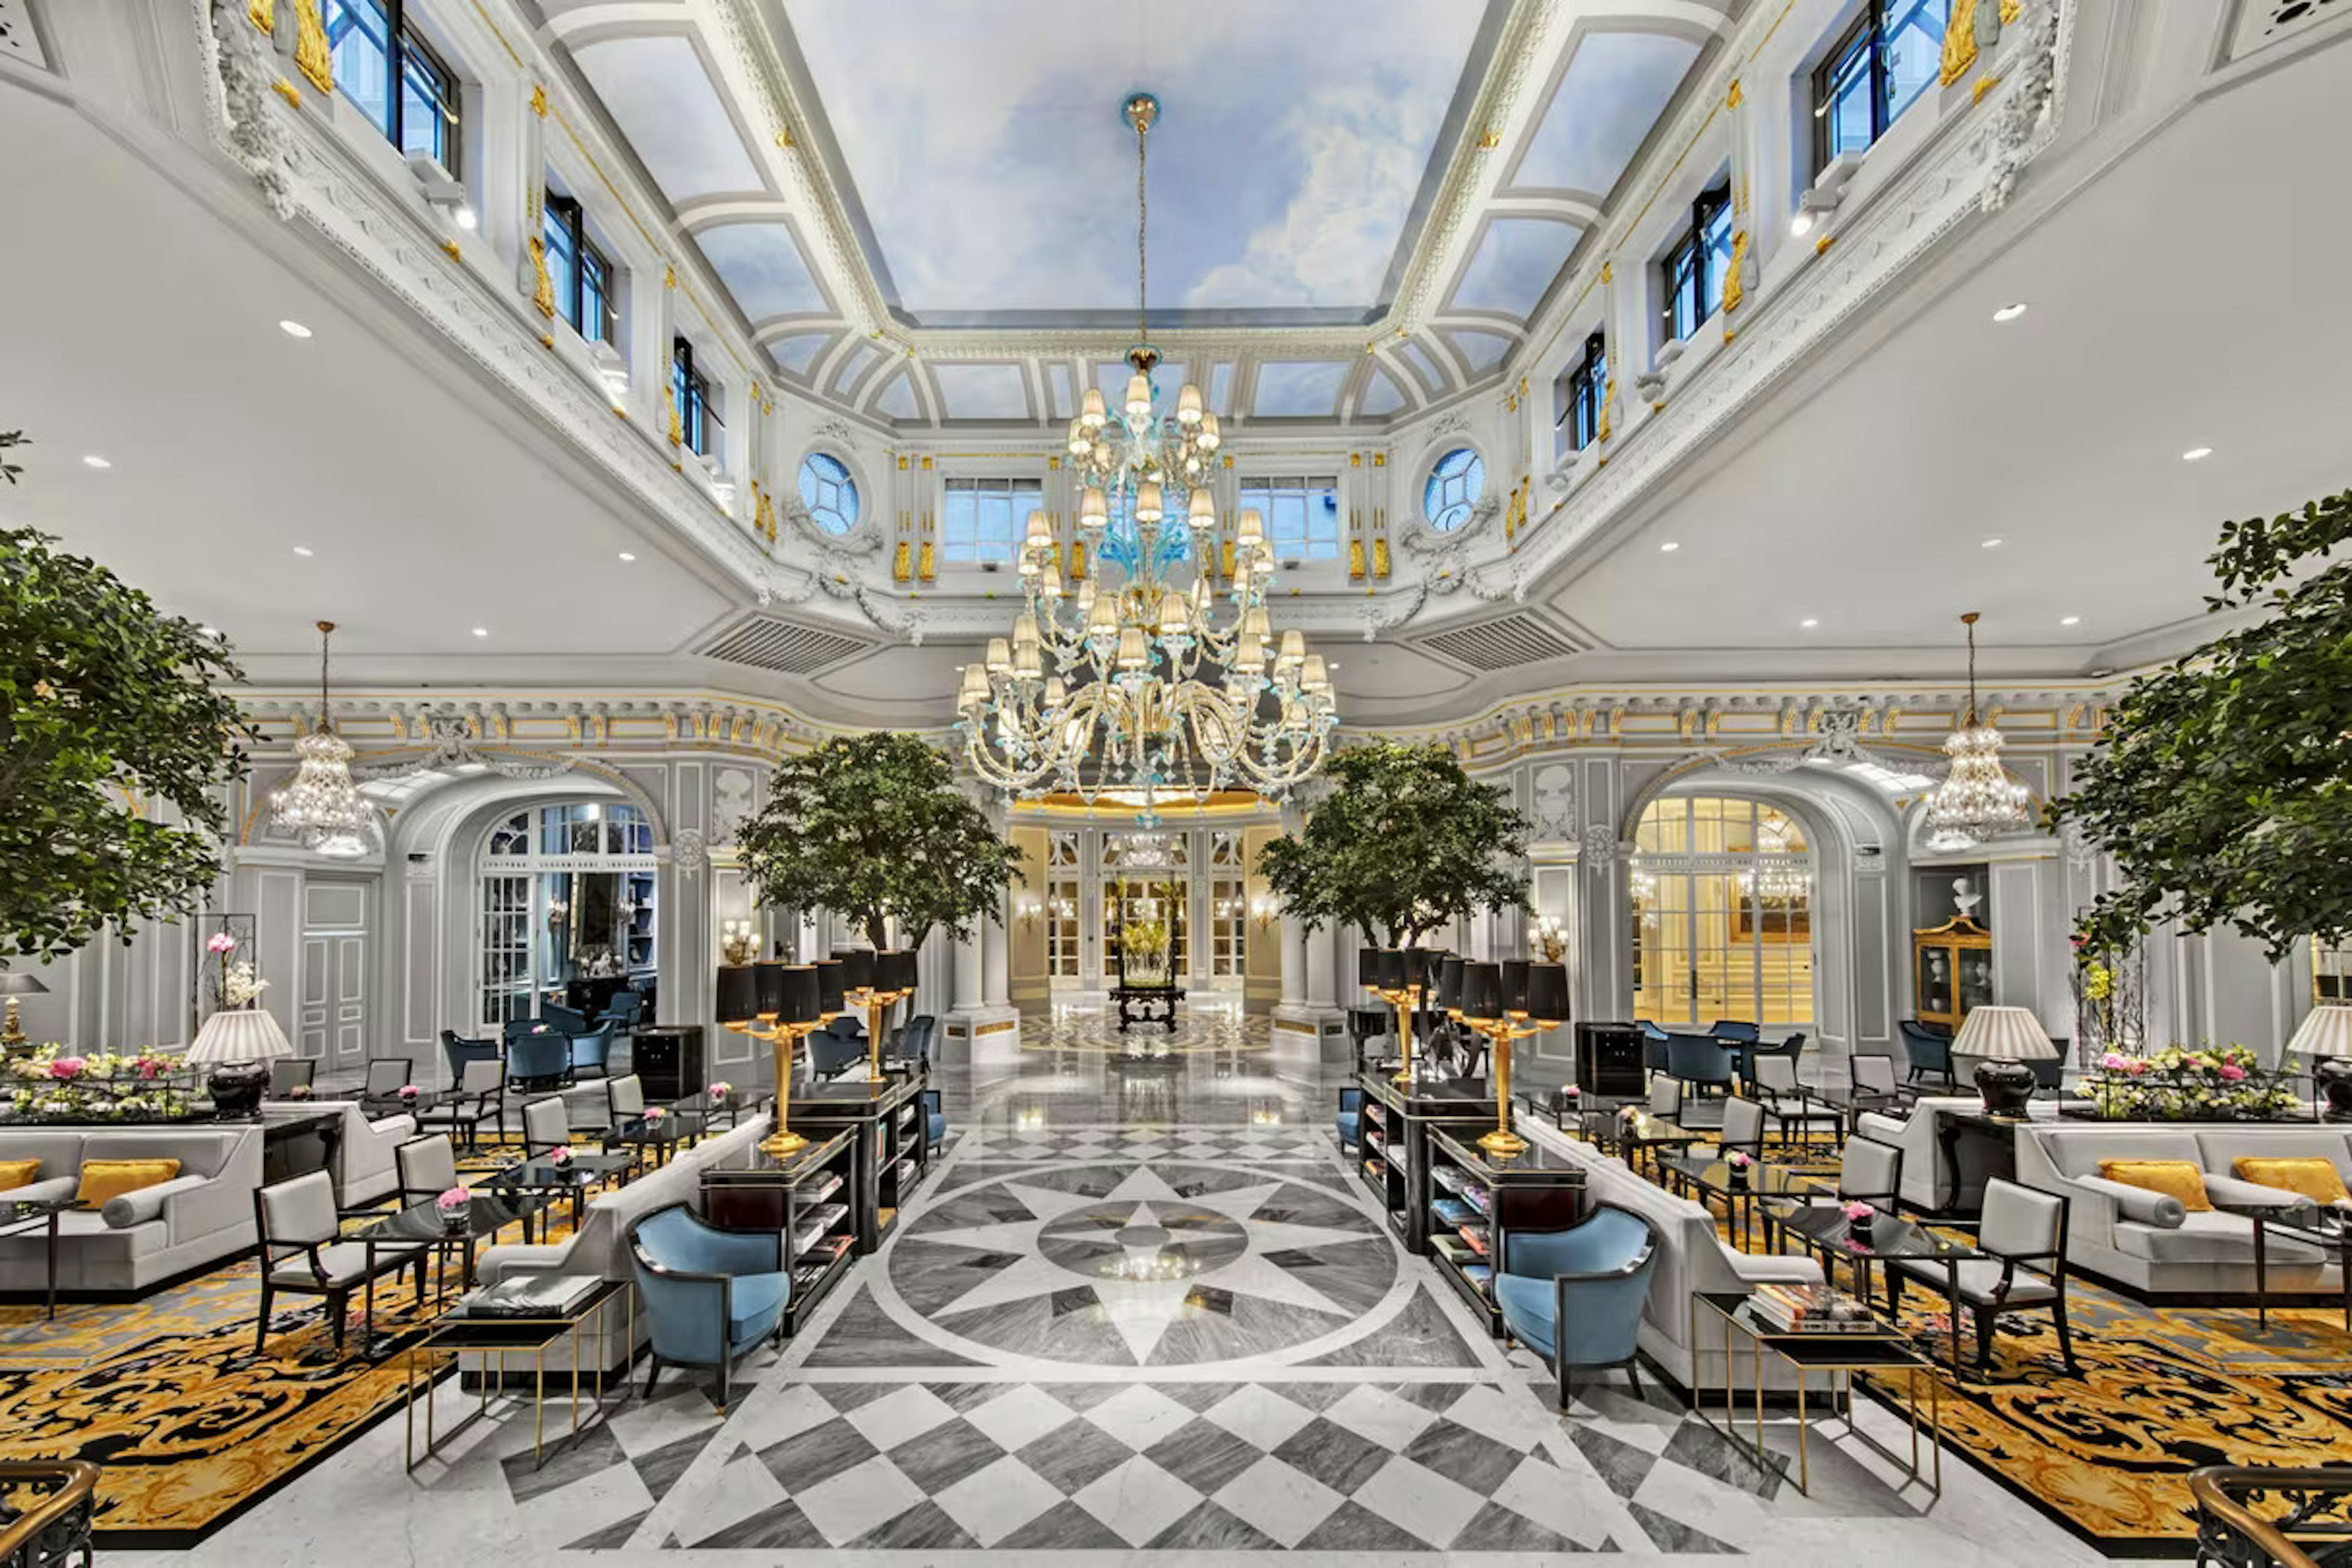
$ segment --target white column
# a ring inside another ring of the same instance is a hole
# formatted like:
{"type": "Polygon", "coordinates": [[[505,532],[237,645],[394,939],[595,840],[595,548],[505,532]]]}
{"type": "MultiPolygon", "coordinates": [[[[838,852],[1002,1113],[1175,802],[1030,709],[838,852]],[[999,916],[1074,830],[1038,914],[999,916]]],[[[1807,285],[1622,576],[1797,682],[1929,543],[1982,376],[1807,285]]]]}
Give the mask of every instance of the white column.
{"type": "Polygon", "coordinates": [[[955,943],[953,965],[953,1007],[959,1011],[973,1009],[984,1005],[982,935],[976,930],[971,936],[955,943]]]}
{"type": "Polygon", "coordinates": [[[1337,1006],[1334,973],[1339,933],[1334,927],[1318,930],[1306,941],[1307,989],[1308,1005],[1319,1008],[1337,1006]]]}
{"type": "Polygon", "coordinates": [[[983,955],[982,990],[984,1005],[991,1007],[1002,1007],[1009,1005],[1010,977],[1010,952],[1009,933],[1004,924],[983,918],[981,929],[983,955]]]}
{"type": "Polygon", "coordinates": [[[1297,921],[1286,913],[1281,917],[1280,1005],[1302,1005],[1306,1001],[1307,980],[1306,933],[1297,921]]]}

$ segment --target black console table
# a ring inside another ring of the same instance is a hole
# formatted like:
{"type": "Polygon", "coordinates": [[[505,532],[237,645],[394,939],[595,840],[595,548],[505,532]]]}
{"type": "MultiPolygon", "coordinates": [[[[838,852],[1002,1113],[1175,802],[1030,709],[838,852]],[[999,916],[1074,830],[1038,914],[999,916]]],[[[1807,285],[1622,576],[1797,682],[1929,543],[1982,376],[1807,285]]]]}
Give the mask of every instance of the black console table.
{"type": "Polygon", "coordinates": [[[1110,995],[1118,1009],[1119,1033],[1126,1034],[1133,1023],[1160,1024],[1167,1033],[1173,1034],[1177,1005],[1184,998],[1184,990],[1172,984],[1163,985],[1117,984],[1111,988],[1110,995]]]}

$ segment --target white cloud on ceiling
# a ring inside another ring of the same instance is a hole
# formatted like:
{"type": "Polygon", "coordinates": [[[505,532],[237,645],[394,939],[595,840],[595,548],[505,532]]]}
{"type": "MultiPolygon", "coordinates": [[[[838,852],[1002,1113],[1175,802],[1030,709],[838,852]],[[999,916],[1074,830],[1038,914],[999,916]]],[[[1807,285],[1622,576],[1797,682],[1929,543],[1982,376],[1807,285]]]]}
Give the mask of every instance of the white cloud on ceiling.
{"type": "Polygon", "coordinates": [[[1375,368],[1359,402],[1358,413],[1368,417],[1380,417],[1392,413],[1404,405],[1404,395],[1391,376],[1384,371],[1375,368]]]}
{"type": "Polygon", "coordinates": [[[917,416],[918,407],[911,383],[911,373],[902,368],[897,373],[875,406],[883,414],[893,418],[911,419],[917,416]]]}
{"type": "Polygon", "coordinates": [[[931,367],[941,398],[945,416],[950,418],[1028,418],[1029,410],[1023,371],[1017,364],[981,364],[942,363],[931,367]]]}
{"type": "Polygon", "coordinates": [[[791,335],[768,345],[768,353],[778,368],[805,376],[824,345],[834,334],[827,331],[791,335]]]}
{"type": "Polygon", "coordinates": [[[1685,38],[1657,33],[1604,30],[1584,34],[1510,184],[1515,187],[1566,188],[1603,197],[1610,192],[1683,79],[1699,48],[1685,38]]]}
{"type": "Polygon", "coordinates": [[[1274,417],[1328,416],[1334,412],[1339,391],[1349,367],[1349,362],[1270,362],[1259,365],[1253,407],[1254,416],[1274,417]]]}
{"type": "Polygon", "coordinates": [[[745,316],[755,322],[769,317],[829,311],[824,297],[810,273],[789,229],[782,224],[731,224],[701,231],[695,236],[696,242],[735,299],[745,316]]]}
{"type": "Polygon", "coordinates": [[[762,190],[766,187],[697,51],[683,36],[630,37],[581,46],[573,56],[646,168],[674,204],[703,194],[762,190]]]}
{"type": "Polygon", "coordinates": [[[1491,222],[1453,295],[1452,304],[1460,309],[1495,310],[1525,319],[1538,302],[1583,233],[1579,226],[1540,218],[1501,218],[1491,222]]]}
{"type": "Polygon", "coordinates": [[[1455,329],[1448,334],[1465,357],[1474,374],[1482,374],[1498,364],[1510,350],[1512,340],[1506,335],[1477,331],[1455,329]]]}
{"type": "Polygon", "coordinates": [[[1150,88],[1165,105],[1152,141],[1152,297],[1156,304],[1367,306],[1373,302],[1486,8],[1473,0],[1352,0],[1343,10],[1324,0],[1200,0],[1181,13],[1106,12],[1091,0],[895,0],[881,7],[821,0],[785,0],[786,13],[901,301],[913,311],[1128,309],[1134,299],[1134,141],[1118,116],[1118,93],[1131,84],[1150,88]]]}

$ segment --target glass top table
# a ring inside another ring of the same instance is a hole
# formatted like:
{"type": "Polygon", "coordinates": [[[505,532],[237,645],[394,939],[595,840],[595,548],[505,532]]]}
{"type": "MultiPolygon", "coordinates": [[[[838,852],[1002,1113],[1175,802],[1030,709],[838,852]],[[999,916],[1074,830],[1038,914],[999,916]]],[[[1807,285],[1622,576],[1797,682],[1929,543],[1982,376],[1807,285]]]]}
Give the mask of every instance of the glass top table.
{"type": "Polygon", "coordinates": [[[1973,1243],[1937,1232],[1907,1219],[1874,1209],[1866,1217],[1849,1219],[1841,1205],[1831,1204],[1788,1209],[1773,1215],[1774,1224],[1829,1257],[1843,1258],[1854,1267],[1868,1300],[1866,1268],[1871,1264],[1916,1263],[1939,1267],[1945,1275],[1945,1291],[1950,1328],[1951,1365],[1956,1376],[1962,1371],[1958,1265],[1988,1256],[1973,1243]]]}
{"type": "Polygon", "coordinates": [[[607,1177],[625,1172],[632,1163],[626,1155],[576,1153],[562,1163],[543,1154],[526,1160],[480,1178],[480,1184],[496,1189],[522,1189],[539,1192],[571,1192],[593,1185],[607,1177]]]}
{"type": "Polygon", "coordinates": [[[1663,1156],[1658,1160],[1659,1172],[1671,1187],[1697,1189],[1702,1195],[1720,1199],[1738,1230],[1738,1247],[1748,1251],[1752,1212],[1759,1200],[1776,1198],[1808,1199],[1833,1195],[1834,1186],[1817,1175],[1759,1162],[1748,1166],[1742,1175],[1725,1157],[1678,1154],[1663,1156]]]}
{"type": "Polygon", "coordinates": [[[2323,1255],[2334,1254],[2342,1285],[2342,1306],[2347,1332],[2352,1334],[2352,1205],[2284,1207],[2216,1202],[2216,1207],[2247,1216],[2254,1230],[2257,1322],[2257,1332],[2267,1332],[2269,1252],[2273,1233],[2286,1240],[2319,1249],[2323,1255]]]}
{"type": "Polygon", "coordinates": [[[47,1248],[46,1316],[52,1320],[56,1315],[56,1291],[59,1222],[63,1215],[86,1206],[73,1197],[26,1200],[0,1199],[0,1237],[16,1237],[45,1230],[47,1248]]]}

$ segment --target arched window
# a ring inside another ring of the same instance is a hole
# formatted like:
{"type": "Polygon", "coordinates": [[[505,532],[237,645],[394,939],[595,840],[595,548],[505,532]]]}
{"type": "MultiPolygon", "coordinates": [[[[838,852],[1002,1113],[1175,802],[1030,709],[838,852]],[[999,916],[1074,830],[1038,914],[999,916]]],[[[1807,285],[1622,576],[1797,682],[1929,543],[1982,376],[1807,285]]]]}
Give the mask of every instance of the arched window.
{"type": "Polygon", "coordinates": [[[652,826],[641,808],[625,804],[584,800],[528,807],[493,824],[483,840],[478,861],[480,925],[479,1026],[492,1031],[509,1020],[533,1016],[550,1001],[597,1011],[613,991],[627,986],[649,990],[656,973],[656,868],[652,826]]]}
{"type": "Polygon", "coordinates": [[[1815,1016],[1811,926],[1814,860],[1800,823],[1769,805],[1742,798],[1692,795],[1662,797],[1644,811],[1636,828],[1629,877],[1636,1016],[1665,1025],[1704,1026],[1719,1018],[1772,1026],[1808,1026],[1815,1016]]]}
{"type": "Polygon", "coordinates": [[[1424,514],[1431,527],[1440,531],[1453,531],[1467,521],[1483,493],[1485,464],[1476,453],[1466,447],[1448,451],[1433,467],[1424,487],[1424,514]]]}
{"type": "Polygon", "coordinates": [[[802,501],[820,528],[831,534],[845,534],[856,526],[859,517],[859,499],[856,483],[845,463],[828,454],[812,451],[804,459],[799,471],[799,489],[802,501]]]}

